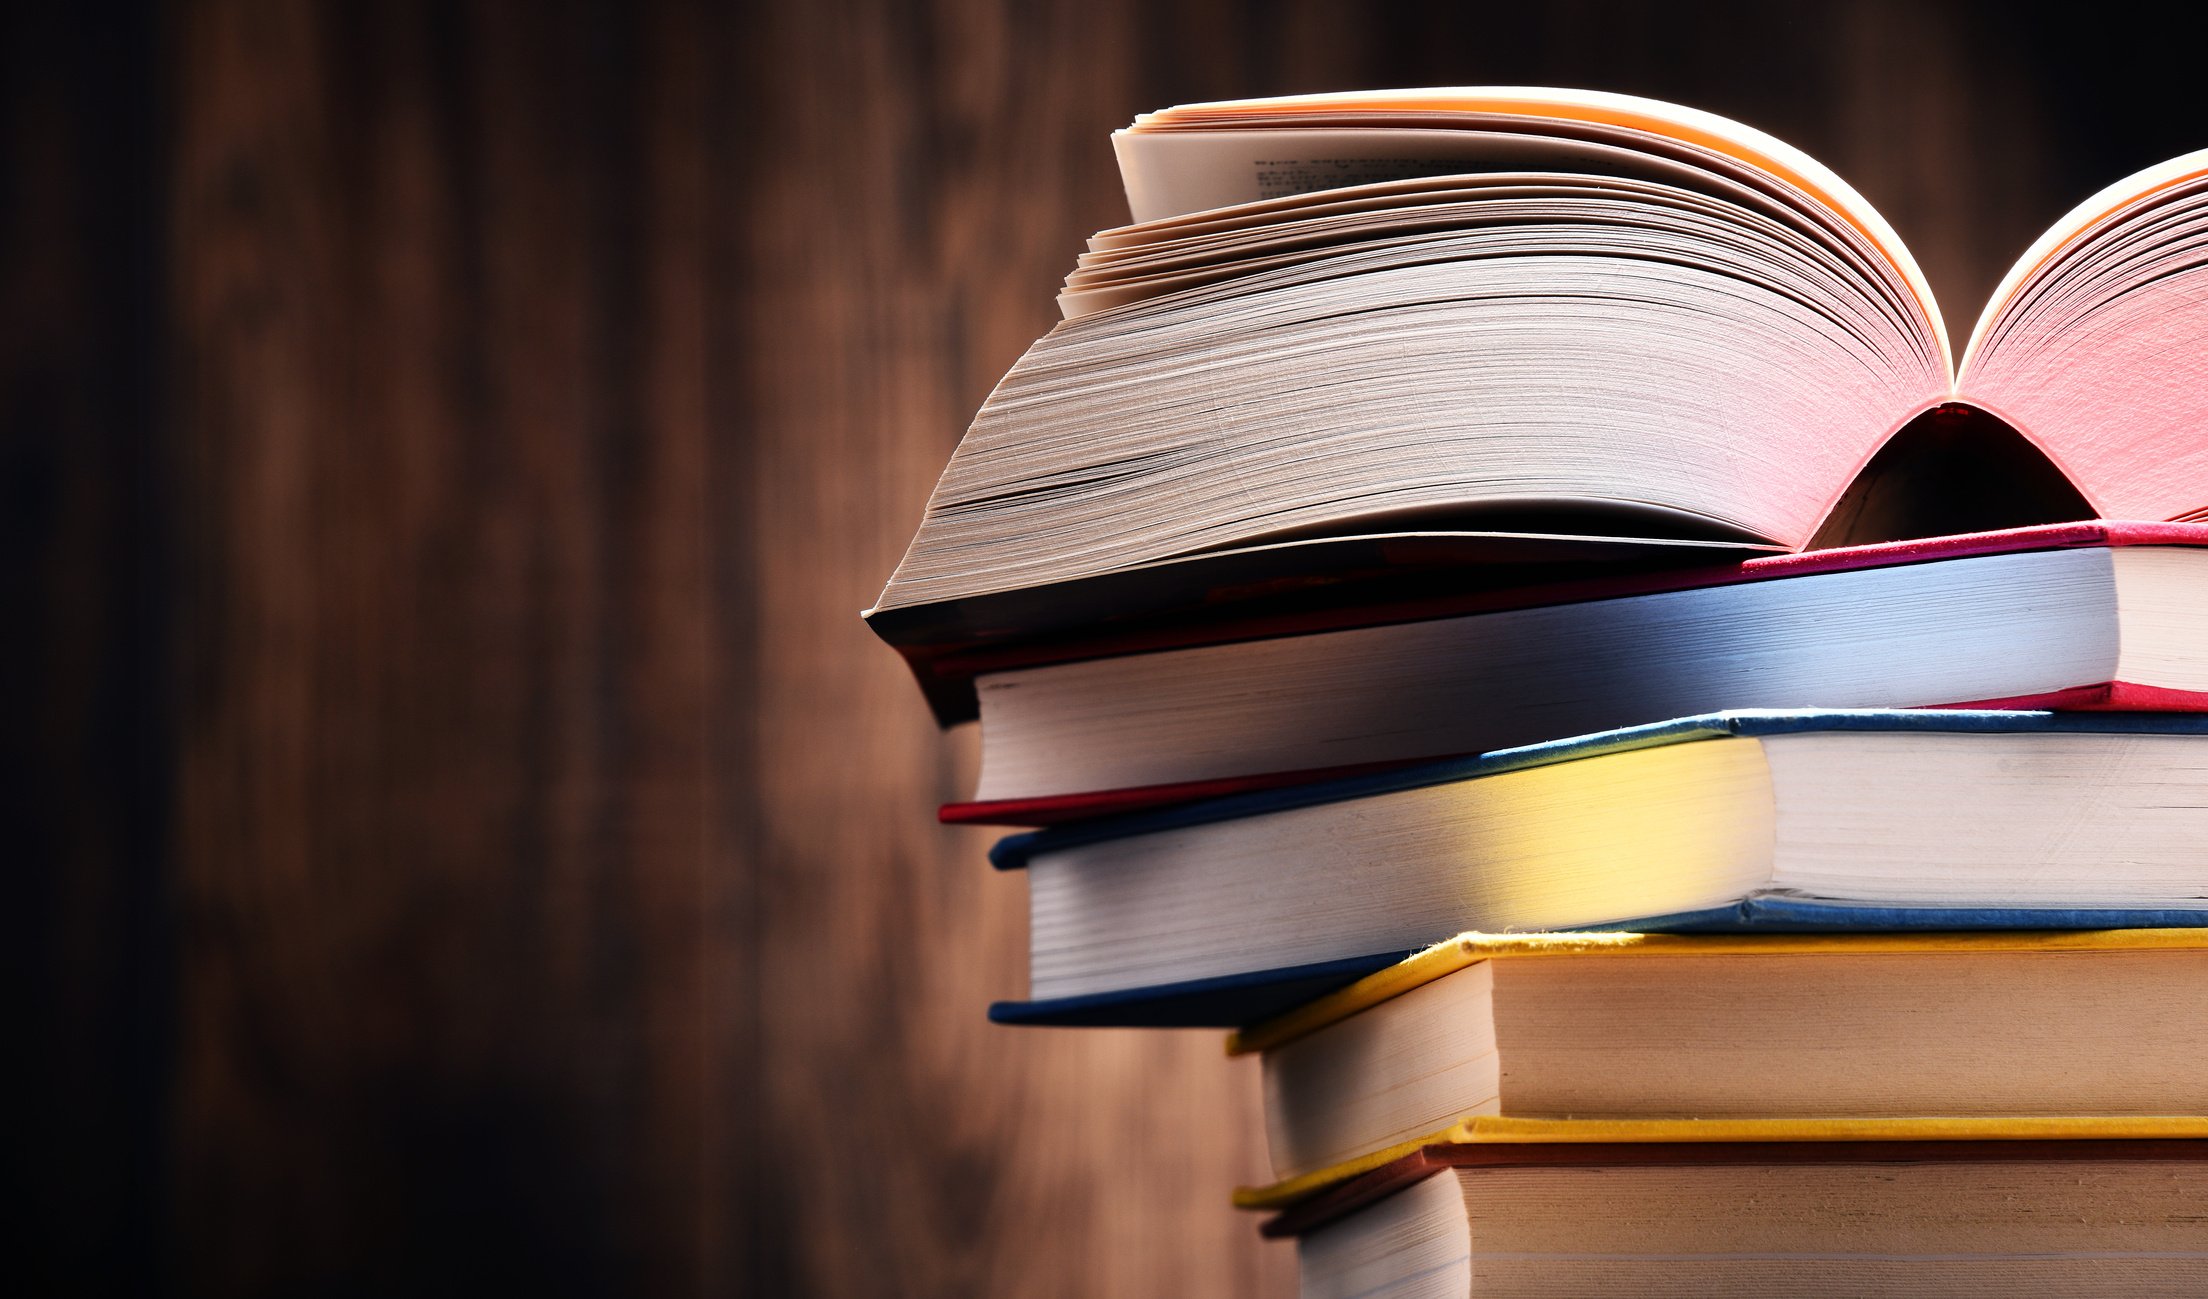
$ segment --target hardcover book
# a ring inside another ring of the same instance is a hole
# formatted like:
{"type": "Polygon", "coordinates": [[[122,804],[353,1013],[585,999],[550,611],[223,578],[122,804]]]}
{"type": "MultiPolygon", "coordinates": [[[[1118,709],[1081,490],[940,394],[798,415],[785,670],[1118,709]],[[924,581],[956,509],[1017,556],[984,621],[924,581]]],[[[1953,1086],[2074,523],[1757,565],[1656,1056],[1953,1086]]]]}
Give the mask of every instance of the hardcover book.
{"type": "Polygon", "coordinates": [[[2086,1137],[2078,1139],[1868,1140],[1695,1144],[1449,1145],[1424,1150],[1267,1222],[1266,1235],[1296,1237],[1304,1299],[1392,1296],[1522,1297],[1597,1294],[1832,1297],[1970,1294],[2014,1296],[2191,1296],[2208,1290],[2208,1229],[2198,1208],[2208,1197],[2208,1140],[2086,1137]]]}
{"type": "Polygon", "coordinates": [[[1765,1120],[2099,1118],[2208,1114],[2208,928],[2094,931],[1707,936],[1628,934],[1465,935],[1235,1038],[1229,1050],[1261,1053],[1273,1174],[1286,1182],[1382,1164],[1475,1119],[1765,1120]]]}
{"type": "Polygon", "coordinates": [[[1265,792],[1013,836],[993,850],[999,867],[1024,867],[1030,883],[1031,1001],[994,1007],[996,1018],[1016,1022],[1245,1025],[1458,933],[1608,928],[1665,930],[2134,927],[2208,924],[2208,804],[2198,794],[2208,755],[2208,718],[2193,714],[1863,711],[1722,713],[1359,778],[1265,792]]]}
{"type": "Polygon", "coordinates": [[[1366,609],[1347,627],[1341,617],[1215,628],[1228,643],[1130,650],[1080,661],[989,672],[978,678],[983,756],[975,803],[947,805],[944,820],[1042,824],[1433,758],[1477,753],[1729,708],[1978,706],[2191,709],[2208,704],[2208,526],[2075,524],[1759,560],[1715,573],[1626,578],[1517,592],[1468,611],[1366,609]]]}

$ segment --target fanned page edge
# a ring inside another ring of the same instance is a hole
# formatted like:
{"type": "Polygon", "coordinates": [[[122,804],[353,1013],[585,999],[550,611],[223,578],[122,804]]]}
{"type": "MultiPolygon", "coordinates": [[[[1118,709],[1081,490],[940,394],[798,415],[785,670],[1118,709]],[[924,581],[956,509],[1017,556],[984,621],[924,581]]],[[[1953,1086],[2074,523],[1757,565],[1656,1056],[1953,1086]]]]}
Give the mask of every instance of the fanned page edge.
{"type": "Polygon", "coordinates": [[[1639,96],[1549,87],[1499,86],[1360,91],[1188,104],[1139,115],[1131,126],[1114,134],[1115,152],[1123,139],[1183,129],[1202,129],[1204,116],[1231,119],[1287,111],[1370,113],[1458,112],[1582,121],[1660,135],[1715,151],[1778,178],[1834,212],[1870,241],[1904,279],[1932,327],[1951,385],[1957,369],[1941,310],[1920,267],[1895,230],[1857,190],[1807,153],[1763,131],[1720,115],[1639,96]]]}
{"type": "Polygon", "coordinates": [[[1984,339],[2001,314],[2029,280],[2059,255],[2132,205],[2169,188],[2208,175],[2208,149],[2197,150],[2138,171],[2103,188],[2070,210],[2035,241],[2009,270],[1983,308],[1955,368],[1955,390],[1959,397],[1984,406],[1979,399],[1967,396],[1969,374],[1984,339]]]}
{"type": "MultiPolygon", "coordinates": [[[[1347,104],[1349,115],[1426,104],[1438,111],[1494,110],[1485,115],[1506,121],[1513,116],[1526,123],[1571,121],[1653,139],[1671,140],[1768,177],[1773,185],[1796,193],[1798,202],[1821,213],[1819,222],[1852,231],[1865,259],[1884,265],[1888,285],[1896,281],[1915,301],[1917,321],[1938,348],[1940,373],[1923,376],[1940,391],[1924,394],[1891,426],[1898,429],[1917,408],[1946,395],[1948,343],[1938,309],[1914,260],[1884,219],[1839,177],[1800,151],[1754,128],[1697,110],[1629,96],[1538,88],[1504,87],[1461,90],[1373,92],[1352,96],[1309,96],[1293,99],[1245,101],[1227,108],[1244,114],[1276,112],[1284,105],[1347,104]]],[[[867,617],[872,625],[878,617],[884,639],[895,639],[887,616],[935,604],[899,594],[918,579],[909,574],[915,549],[909,549],[867,617]]],[[[1114,139],[1123,143],[1147,134],[1170,134],[1174,115],[1201,114],[1212,109],[1199,105],[1145,115],[1114,139]]],[[[1814,498],[1805,495],[1805,524],[1815,524],[1814,498]]],[[[1834,500],[1847,488],[1844,476],[1829,487],[1834,500]]],[[[1007,595],[1025,588],[1013,581],[1001,591],[978,593],[1007,595]]],[[[928,518],[936,516],[936,501],[931,499],[928,518]]],[[[927,535],[929,524],[924,519],[919,536],[927,535]]],[[[1806,526],[1794,546],[1814,528],[1806,526]]]]}

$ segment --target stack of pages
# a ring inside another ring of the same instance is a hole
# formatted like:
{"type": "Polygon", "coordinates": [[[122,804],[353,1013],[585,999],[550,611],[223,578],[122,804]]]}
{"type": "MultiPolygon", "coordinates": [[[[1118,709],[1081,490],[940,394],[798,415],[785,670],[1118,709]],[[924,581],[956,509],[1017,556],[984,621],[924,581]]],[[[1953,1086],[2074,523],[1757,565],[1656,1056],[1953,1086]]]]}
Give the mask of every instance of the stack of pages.
{"type": "Polygon", "coordinates": [[[1188,106],[1143,116],[1113,139],[1136,223],[1096,235],[1063,286],[1062,321],[1011,369],[961,442],[869,624],[902,653],[942,723],[981,723],[980,787],[943,819],[1020,826],[991,856],[1026,877],[1032,907],[1030,995],[990,1012],[1009,1023],[1232,1027],[1232,1049],[1262,1054],[1273,1168],[1238,1198],[1299,1245],[1305,1295],[2208,1294],[2208,743],[2208,152],[2172,160],[2089,198],[2024,253],[1957,352],[1919,269],[1882,218],[1836,175],[1768,135],[1692,109],[1597,93],[1507,88],[1368,93],[1188,106]]]}

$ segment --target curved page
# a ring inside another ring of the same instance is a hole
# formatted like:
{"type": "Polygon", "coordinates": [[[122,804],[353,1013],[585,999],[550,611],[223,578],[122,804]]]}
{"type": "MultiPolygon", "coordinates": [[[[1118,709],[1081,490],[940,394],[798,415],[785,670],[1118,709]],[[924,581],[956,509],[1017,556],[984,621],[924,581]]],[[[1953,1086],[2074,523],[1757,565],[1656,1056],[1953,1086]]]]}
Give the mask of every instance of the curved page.
{"type": "Polygon", "coordinates": [[[986,403],[951,462],[882,607],[919,604],[1105,573],[1158,559],[1276,538],[1368,529],[1375,518],[1447,517],[1478,525],[1484,513],[1653,507],[1649,535],[1682,535],[1659,517],[1702,519],[1702,536],[1804,545],[1832,497],[1892,429],[1943,394],[1945,384],[1883,309],[1824,251],[1753,211],[1625,195],[1587,200],[1492,199],[1470,227],[1371,242],[1069,321],[1035,344],[986,403]]]}
{"type": "Polygon", "coordinates": [[[2049,452],[2103,517],[2188,520],[2208,506],[2208,318],[2208,150],[2153,167],[2105,191],[2059,222],[2017,265],[1981,322],[1957,386],[1962,396],[1998,414],[2049,452]]]}
{"type": "Polygon", "coordinates": [[[1385,177],[1390,160],[1417,167],[1420,155],[1404,153],[1375,136],[1368,151],[1281,154],[1275,149],[1237,156],[1236,134],[1284,127],[1461,128],[1493,123],[1522,134],[1580,132],[1625,143],[1659,140],[1733,163],[1747,176],[1784,187],[1857,232],[1901,278],[1937,337],[1943,373],[1951,368],[1944,326],[1927,282],[1895,231],[1859,193],[1814,158],[1762,131],[1714,114],[1636,96],[1544,87],[1458,87],[1337,93],[1186,105],[1144,115],[1114,137],[1136,221],[1223,205],[1300,189],[1318,189],[1385,177]],[[1191,154],[1163,143],[1190,132],[1208,133],[1213,143],[1204,188],[1192,186],[1191,154]],[[1219,186],[1237,175],[1249,189],[1238,195],[1219,186]]]}

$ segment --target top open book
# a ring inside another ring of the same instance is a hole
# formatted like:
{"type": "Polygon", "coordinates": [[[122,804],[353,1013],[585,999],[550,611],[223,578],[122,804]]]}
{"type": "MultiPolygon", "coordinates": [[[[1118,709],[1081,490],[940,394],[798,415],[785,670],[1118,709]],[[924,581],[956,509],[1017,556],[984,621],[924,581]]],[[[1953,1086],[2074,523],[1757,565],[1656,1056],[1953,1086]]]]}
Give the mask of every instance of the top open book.
{"type": "Polygon", "coordinates": [[[1627,537],[1800,549],[1896,535],[1855,485],[1895,433],[1933,411],[2004,423],[2061,471],[2039,467],[2059,495],[1968,519],[1977,528],[2079,516],[2178,521],[2208,514],[2208,150],[2121,180],[2067,214],[2014,264],[1957,356],[1922,274],[1889,225],[1846,182],[1795,149],[1739,123],[1668,104],[1596,92],[1492,88],[1357,93],[1178,107],[1142,117],[1114,137],[1136,224],[1096,235],[1065,287],[1065,320],[1026,352],[985,404],[946,469],[910,548],[870,617],[895,642],[925,632],[929,609],[1311,539],[1438,531],[1627,537]]]}

